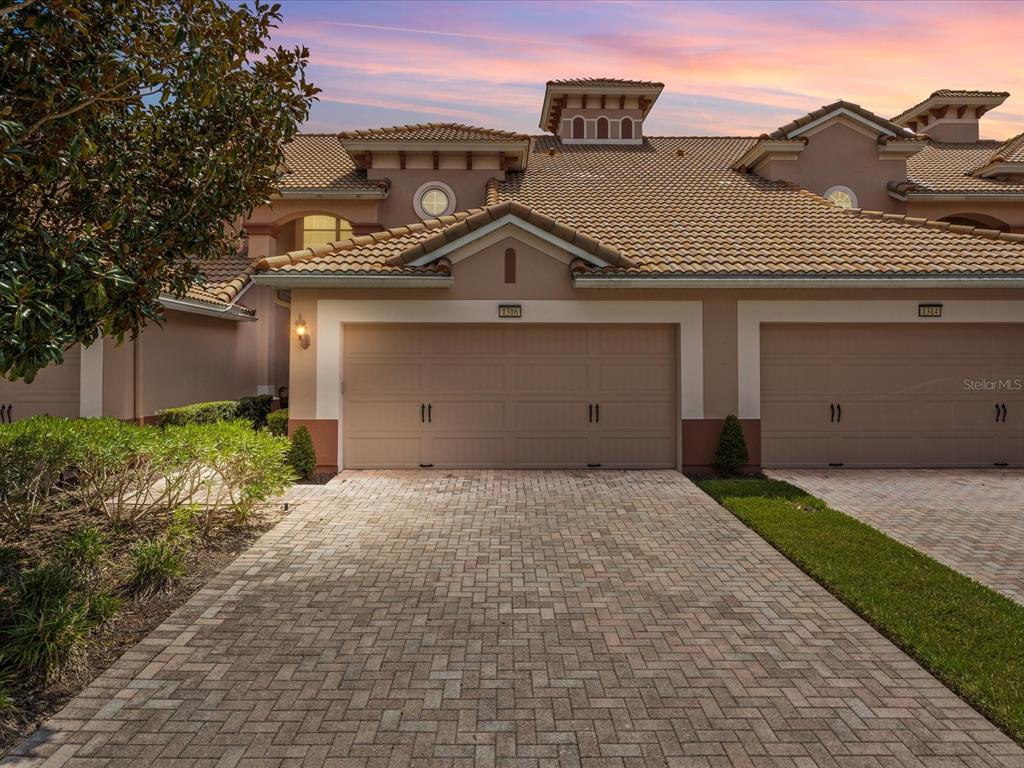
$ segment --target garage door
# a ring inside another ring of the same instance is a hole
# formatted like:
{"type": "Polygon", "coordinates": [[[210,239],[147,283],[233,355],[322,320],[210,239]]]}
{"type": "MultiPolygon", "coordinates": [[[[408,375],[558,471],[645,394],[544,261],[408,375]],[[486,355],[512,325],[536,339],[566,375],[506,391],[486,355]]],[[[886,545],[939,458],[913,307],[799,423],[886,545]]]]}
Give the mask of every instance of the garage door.
{"type": "Polygon", "coordinates": [[[611,467],[674,467],[676,463],[676,420],[675,332],[672,326],[408,325],[344,326],[342,426],[344,466],[348,468],[401,467],[514,467],[518,468],[611,467]]]}
{"type": "Polygon", "coordinates": [[[39,372],[31,384],[0,379],[0,415],[3,421],[24,419],[36,415],[47,415],[69,417],[79,417],[80,366],[81,348],[76,345],[67,351],[61,365],[47,367],[39,372]]]}
{"type": "Polygon", "coordinates": [[[1024,463],[1024,325],[958,325],[946,324],[933,326],[879,325],[765,325],[761,331],[762,455],[764,466],[1018,466],[1024,463]]]}

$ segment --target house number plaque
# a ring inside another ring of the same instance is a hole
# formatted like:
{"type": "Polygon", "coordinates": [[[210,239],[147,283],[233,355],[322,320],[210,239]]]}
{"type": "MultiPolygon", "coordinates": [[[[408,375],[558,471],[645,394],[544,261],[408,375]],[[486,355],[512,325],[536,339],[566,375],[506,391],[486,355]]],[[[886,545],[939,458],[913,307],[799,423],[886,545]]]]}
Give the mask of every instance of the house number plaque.
{"type": "Polygon", "coordinates": [[[504,304],[498,306],[498,318],[522,318],[522,306],[518,304],[504,304]]]}
{"type": "Polygon", "coordinates": [[[919,314],[919,317],[926,318],[932,318],[941,317],[942,313],[942,304],[919,304],[918,310],[919,314]]]}

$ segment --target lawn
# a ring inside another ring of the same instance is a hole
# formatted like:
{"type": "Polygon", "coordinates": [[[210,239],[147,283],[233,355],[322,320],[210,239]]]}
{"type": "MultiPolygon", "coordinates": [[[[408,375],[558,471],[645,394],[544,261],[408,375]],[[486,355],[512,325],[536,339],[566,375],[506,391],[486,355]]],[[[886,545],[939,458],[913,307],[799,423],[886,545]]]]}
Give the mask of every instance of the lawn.
{"type": "Polygon", "coordinates": [[[790,484],[772,479],[699,479],[697,485],[745,523],[1018,742],[1024,743],[1024,607],[851,517],[828,507],[823,501],[790,484]]]}

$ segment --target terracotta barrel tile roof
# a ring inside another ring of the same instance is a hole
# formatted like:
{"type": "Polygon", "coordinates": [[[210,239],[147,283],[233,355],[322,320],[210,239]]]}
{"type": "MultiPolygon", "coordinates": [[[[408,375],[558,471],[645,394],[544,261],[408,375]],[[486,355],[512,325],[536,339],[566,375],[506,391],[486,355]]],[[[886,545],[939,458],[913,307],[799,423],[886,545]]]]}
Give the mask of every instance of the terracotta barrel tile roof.
{"type": "Polygon", "coordinates": [[[990,162],[1017,162],[1024,163],[1024,133],[1021,133],[1004,143],[995,151],[990,159],[990,162]]]}
{"type": "Polygon", "coordinates": [[[795,186],[733,171],[731,167],[758,139],[693,137],[647,139],[639,146],[608,145],[598,146],[563,145],[556,136],[535,137],[528,171],[508,173],[505,180],[489,183],[486,207],[321,247],[263,260],[258,268],[286,271],[361,274],[421,274],[440,267],[409,267],[409,263],[506,214],[513,214],[613,264],[602,272],[633,275],[755,275],[798,276],[985,275],[1024,274],[1024,237],[887,214],[843,210],[795,186]]]}
{"type": "Polygon", "coordinates": [[[844,109],[857,115],[903,138],[918,138],[916,134],[909,130],[875,114],[857,104],[843,100],[839,100],[830,104],[823,106],[780,127],[765,137],[772,139],[787,139],[790,133],[811,123],[837,110],[844,109]]]}
{"type": "Polygon", "coordinates": [[[344,132],[337,135],[341,141],[351,140],[393,142],[416,141],[430,142],[447,141],[457,142],[528,141],[530,137],[526,134],[454,123],[424,123],[344,132]]]}
{"type": "Polygon", "coordinates": [[[386,182],[366,179],[365,171],[357,169],[352,159],[334,134],[300,134],[283,148],[286,170],[284,177],[279,183],[279,188],[286,193],[293,190],[313,190],[379,193],[386,189],[386,182]]]}
{"type": "Polygon", "coordinates": [[[645,89],[656,88],[663,88],[664,84],[660,82],[611,78],[569,78],[551,80],[547,81],[547,86],[607,88],[641,88],[645,89]]]}
{"type": "Polygon", "coordinates": [[[1024,152],[1024,133],[1009,142],[989,141],[985,140],[973,143],[949,143],[933,142],[919,152],[909,157],[907,161],[908,178],[916,190],[925,193],[973,194],[1024,194],[1024,180],[1009,181],[973,176],[972,171],[987,165],[1010,144],[1010,152],[1024,152]]]}
{"type": "Polygon", "coordinates": [[[926,98],[890,119],[894,122],[900,122],[913,115],[922,107],[933,99],[986,99],[995,100],[1008,98],[1010,94],[1004,91],[972,90],[956,89],[940,89],[933,92],[926,98]]]}

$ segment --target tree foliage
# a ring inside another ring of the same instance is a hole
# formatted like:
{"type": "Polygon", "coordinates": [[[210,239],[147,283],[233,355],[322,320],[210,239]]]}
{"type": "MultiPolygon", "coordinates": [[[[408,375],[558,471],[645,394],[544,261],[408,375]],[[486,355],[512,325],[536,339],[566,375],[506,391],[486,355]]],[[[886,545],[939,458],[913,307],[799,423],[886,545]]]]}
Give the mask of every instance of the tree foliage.
{"type": "Polygon", "coordinates": [[[0,294],[0,375],[30,380],[41,367],[62,360],[65,348],[107,334],[122,338],[162,318],[161,293],[179,297],[202,279],[198,264],[236,251],[239,235],[231,225],[272,194],[281,169],[281,146],[295,135],[318,90],[304,79],[309,51],[270,46],[270,35],[280,18],[278,5],[233,6],[219,0],[0,0],[0,294]]]}

